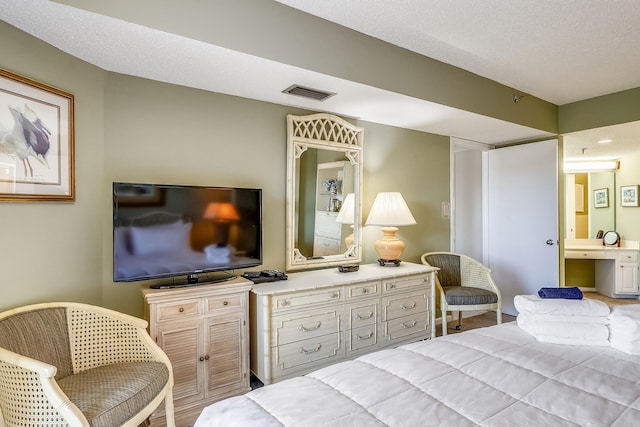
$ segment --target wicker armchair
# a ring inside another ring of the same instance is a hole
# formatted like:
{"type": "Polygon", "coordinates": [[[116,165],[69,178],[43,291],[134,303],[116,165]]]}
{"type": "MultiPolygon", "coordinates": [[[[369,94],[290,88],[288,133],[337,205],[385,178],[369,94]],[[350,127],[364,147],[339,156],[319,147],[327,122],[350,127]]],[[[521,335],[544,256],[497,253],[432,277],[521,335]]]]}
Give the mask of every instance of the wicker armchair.
{"type": "Polygon", "coordinates": [[[442,322],[442,336],[447,335],[447,311],[458,311],[458,324],[455,329],[460,329],[462,321],[462,311],[473,310],[495,310],[497,315],[497,324],[501,324],[502,319],[501,310],[501,294],[491,275],[491,270],[476,260],[465,255],[448,252],[430,252],[422,255],[421,260],[423,264],[440,268],[436,276],[436,284],[440,299],[440,307],[442,322]]]}
{"type": "Polygon", "coordinates": [[[146,332],[147,321],[107,309],[79,303],[50,303],[32,305],[0,313],[0,426],[136,426],[145,422],[154,410],[164,401],[167,425],[174,426],[172,391],[173,377],[170,361],[146,332]]]}

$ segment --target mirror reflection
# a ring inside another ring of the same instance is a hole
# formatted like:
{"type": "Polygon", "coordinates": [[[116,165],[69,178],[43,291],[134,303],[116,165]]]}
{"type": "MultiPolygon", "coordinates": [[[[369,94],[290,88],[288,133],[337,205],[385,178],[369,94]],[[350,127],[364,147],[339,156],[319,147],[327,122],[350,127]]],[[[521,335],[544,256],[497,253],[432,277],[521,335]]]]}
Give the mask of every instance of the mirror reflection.
{"type": "Polygon", "coordinates": [[[343,152],[310,148],[305,151],[296,161],[296,168],[299,172],[299,184],[296,205],[298,206],[296,219],[297,229],[295,233],[295,246],[305,258],[316,258],[344,254],[348,249],[345,240],[352,232],[352,227],[355,215],[355,204],[345,202],[348,194],[354,194],[354,168],[343,152]],[[342,208],[351,209],[348,214],[342,208]]]}
{"type": "Polygon", "coordinates": [[[565,174],[565,180],[566,186],[565,193],[567,197],[566,206],[566,238],[573,239],[589,239],[600,238],[597,233],[615,230],[616,207],[615,172],[600,172],[565,174]]]}

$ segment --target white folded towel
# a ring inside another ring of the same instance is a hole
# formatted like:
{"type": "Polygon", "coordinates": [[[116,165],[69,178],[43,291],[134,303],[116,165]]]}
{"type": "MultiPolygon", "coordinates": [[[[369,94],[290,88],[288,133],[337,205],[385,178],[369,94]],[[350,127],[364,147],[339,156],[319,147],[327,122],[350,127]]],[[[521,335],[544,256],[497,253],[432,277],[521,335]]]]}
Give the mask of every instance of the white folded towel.
{"type": "Polygon", "coordinates": [[[536,314],[524,312],[521,314],[526,314],[535,318],[536,320],[552,322],[577,323],[587,323],[608,325],[610,322],[608,316],[597,316],[575,315],[566,315],[544,314],[536,314]]]}
{"type": "Polygon", "coordinates": [[[576,300],[562,299],[544,299],[536,295],[518,295],[514,297],[514,303],[516,310],[520,313],[545,314],[581,316],[608,316],[610,312],[609,306],[602,301],[589,299],[576,300]]]}
{"type": "Polygon", "coordinates": [[[610,338],[611,346],[626,353],[634,355],[640,355],[640,304],[630,304],[628,305],[621,305],[613,307],[609,316],[610,326],[610,338]]]}
{"type": "Polygon", "coordinates": [[[609,316],[608,317],[611,324],[619,328],[623,331],[630,333],[636,333],[640,331],[640,304],[630,304],[626,305],[618,305],[613,307],[609,316]]]}
{"type": "Polygon", "coordinates": [[[524,330],[534,336],[555,337],[559,339],[580,340],[588,342],[591,341],[607,341],[609,338],[609,327],[605,324],[591,323],[559,322],[540,320],[534,315],[526,313],[520,313],[517,317],[517,324],[524,330]]]}

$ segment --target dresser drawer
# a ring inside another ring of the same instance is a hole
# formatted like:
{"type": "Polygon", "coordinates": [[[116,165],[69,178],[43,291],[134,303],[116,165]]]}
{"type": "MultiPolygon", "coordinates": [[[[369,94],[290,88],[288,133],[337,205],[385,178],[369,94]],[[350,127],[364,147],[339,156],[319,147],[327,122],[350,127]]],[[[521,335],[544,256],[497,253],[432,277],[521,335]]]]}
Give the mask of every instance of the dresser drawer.
{"type": "Polygon", "coordinates": [[[632,263],[638,262],[638,252],[626,252],[628,251],[623,252],[621,251],[618,255],[618,260],[621,262],[634,262],[632,263]]]}
{"type": "Polygon", "coordinates": [[[329,334],[339,334],[341,327],[341,310],[316,310],[312,312],[297,313],[294,315],[274,316],[272,320],[272,339],[271,346],[277,346],[293,342],[306,340],[329,334]]]}
{"type": "Polygon", "coordinates": [[[411,315],[393,319],[383,322],[385,338],[391,341],[407,337],[411,335],[420,333],[424,334],[429,328],[429,312],[422,312],[411,315]]]}
{"type": "Polygon", "coordinates": [[[359,284],[345,287],[345,291],[347,300],[373,296],[380,295],[381,281],[375,281],[373,282],[367,282],[359,284]]]}
{"type": "Polygon", "coordinates": [[[340,240],[316,236],[314,240],[314,247],[313,252],[314,256],[322,256],[335,255],[340,252],[340,240]]]}
{"type": "Polygon", "coordinates": [[[336,334],[325,335],[316,338],[283,345],[279,346],[274,349],[275,354],[276,368],[275,376],[279,375],[278,370],[282,373],[294,369],[313,364],[315,362],[322,361],[322,366],[332,363],[343,358],[342,334],[338,333],[336,334]]]}
{"type": "Polygon", "coordinates": [[[274,296],[272,299],[272,311],[277,312],[284,310],[307,307],[315,304],[330,303],[338,302],[343,300],[342,288],[329,288],[323,290],[274,296]]]}
{"type": "Polygon", "coordinates": [[[223,295],[212,297],[207,298],[207,311],[212,312],[221,310],[225,311],[231,309],[237,309],[243,307],[243,294],[230,294],[226,295],[223,295]]]}
{"type": "Polygon", "coordinates": [[[317,235],[328,237],[335,239],[341,239],[342,224],[336,221],[337,213],[329,212],[320,212],[316,214],[315,233],[317,235]]]}
{"type": "Polygon", "coordinates": [[[349,320],[348,329],[352,329],[367,325],[369,325],[377,323],[379,316],[379,300],[373,300],[371,301],[363,301],[359,303],[347,305],[346,310],[346,315],[349,320]]]}
{"type": "Polygon", "coordinates": [[[347,333],[347,353],[365,349],[373,350],[378,344],[377,324],[374,324],[349,330],[347,333]]]}
{"type": "Polygon", "coordinates": [[[568,259],[610,259],[611,255],[604,250],[588,250],[584,251],[574,250],[565,250],[564,257],[568,259]]]}
{"type": "Polygon", "coordinates": [[[200,315],[201,313],[201,299],[194,299],[192,300],[185,300],[169,303],[158,304],[157,313],[157,322],[162,322],[172,320],[178,320],[200,315]]]}
{"type": "Polygon", "coordinates": [[[430,284],[430,276],[424,275],[419,275],[421,276],[416,276],[401,278],[388,279],[383,281],[383,288],[382,290],[383,294],[388,293],[400,291],[405,291],[413,289],[426,289],[430,284]]]}
{"type": "Polygon", "coordinates": [[[382,320],[384,321],[401,317],[420,312],[423,313],[427,312],[429,309],[428,303],[429,299],[429,294],[426,292],[415,292],[411,293],[401,294],[385,297],[382,300],[382,320]]]}

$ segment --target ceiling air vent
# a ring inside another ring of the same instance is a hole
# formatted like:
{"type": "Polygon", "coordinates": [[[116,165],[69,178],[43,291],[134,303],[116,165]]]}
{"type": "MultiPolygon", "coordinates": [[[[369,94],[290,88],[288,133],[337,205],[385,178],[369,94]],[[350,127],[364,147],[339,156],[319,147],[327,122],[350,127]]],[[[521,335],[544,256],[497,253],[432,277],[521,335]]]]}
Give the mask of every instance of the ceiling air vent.
{"type": "Polygon", "coordinates": [[[323,101],[336,94],[329,92],[323,91],[298,85],[293,85],[283,91],[283,93],[289,94],[319,101],[323,101]]]}

